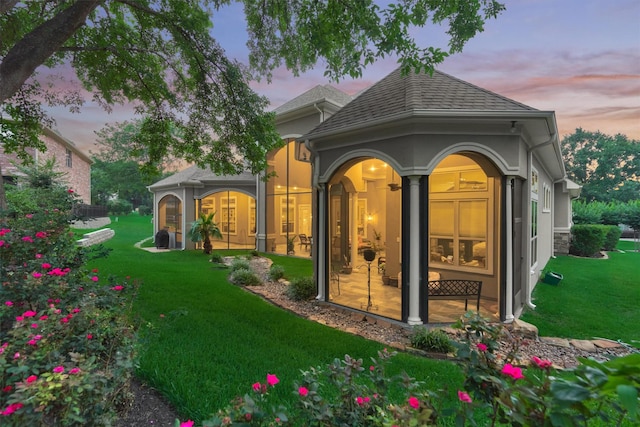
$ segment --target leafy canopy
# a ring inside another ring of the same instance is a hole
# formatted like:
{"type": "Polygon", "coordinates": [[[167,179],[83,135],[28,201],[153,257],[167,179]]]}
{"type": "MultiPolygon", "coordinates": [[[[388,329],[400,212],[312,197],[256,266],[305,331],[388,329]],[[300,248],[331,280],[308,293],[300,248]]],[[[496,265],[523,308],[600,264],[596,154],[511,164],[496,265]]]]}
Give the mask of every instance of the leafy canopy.
{"type": "Polygon", "coordinates": [[[248,87],[249,80],[263,77],[270,78],[272,71],[283,64],[296,75],[323,64],[326,76],[336,80],[344,76],[360,77],[365,67],[381,57],[397,56],[405,71],[430,71],[450,53],[459,52],[468,40],[482,30],[485,20],[496,17],[505,7],[494,0],[404,0],[383,7],[370,0],[319,1],[305,0],[243,1],[248,33],[249,65],[244,65],[229,57],[210,33],[217,11],[231,2],[222,0],[99,0],[33,1],[2,0],[0,6],[0,115],[14,120],[2,124],[4,130],[23,135],[9,149],[18,152],[36,141],[26,137],[38,134],[46,113],[31,91],[40,90],[40,97],[79,108],[79,98],[64,93],[59,86],[43,87],[35,75],[42,67],[71,66],[82,84],[107,111],[118,103],[133,103],[137,113],[144,117],[136,142],[146,147],[146,162],[157,164],[168,156],[211,167],[214,172],[230,174],[248,169],[254,172],[266,169],[266,153],[282,144],[274,126],[273,114],[264,112],[269,102],[248,87]],[[446,25],[449,38],[449,50],[420,45],[411,30],[431,23],[446,25]]]}
{"type": "Polygon", "coordinates": [[[596,201],[607,202],[615,201],[624,202],[640,199],[640,141],[628,139],[625,135],[618,134],[614,136],[607,135],[600,132],[591,132],[578,128],[575,133],[565,137],[561,143],[567,174],[570,179],[583,186],[580,196],[588,202],[596,201]]]}

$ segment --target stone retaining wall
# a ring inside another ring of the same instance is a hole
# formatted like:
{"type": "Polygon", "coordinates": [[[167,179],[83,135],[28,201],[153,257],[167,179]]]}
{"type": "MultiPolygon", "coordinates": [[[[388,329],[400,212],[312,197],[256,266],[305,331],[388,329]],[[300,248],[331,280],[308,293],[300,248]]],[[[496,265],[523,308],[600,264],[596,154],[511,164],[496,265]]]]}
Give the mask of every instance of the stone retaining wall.
{"type": "Polygon", "coordinates": [[[109,228],[103,228],[83,235],[83,238],[77,241],[78,246],[86,247],[101,243],[110,239],[115,235],[115,231],[109,228]]]}

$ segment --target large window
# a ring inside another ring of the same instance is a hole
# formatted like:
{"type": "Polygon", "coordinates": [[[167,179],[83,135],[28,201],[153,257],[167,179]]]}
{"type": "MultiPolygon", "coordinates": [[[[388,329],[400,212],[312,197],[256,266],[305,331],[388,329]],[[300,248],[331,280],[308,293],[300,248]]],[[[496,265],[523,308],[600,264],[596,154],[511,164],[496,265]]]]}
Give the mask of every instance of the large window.
{"type": "Polygon", "coordinates": [[[221,231],[224,233],[237,234],[237,224],[236,207],[237,201],[236,197],[223,197],[221,200],[222,220],[222,224],[221,231]]]}
{"type": "Polygon", "coordinates": [[[490,251],[492,241],[490,220],[493,210],[491,187],[492,181],[476,163],[466,157],[454,155],[444,161],[441,167],[437,168],[430,177],[429,229],[430,237],[430,264],[442,268],[481,270],[491,272],[490,251]]]}
{"type": "Polygon", "coordinates": [[[72,152],[70,149],[66,149],[65,157],[65,161],[66,165],[68,168],[72,168],[72,152]]]}

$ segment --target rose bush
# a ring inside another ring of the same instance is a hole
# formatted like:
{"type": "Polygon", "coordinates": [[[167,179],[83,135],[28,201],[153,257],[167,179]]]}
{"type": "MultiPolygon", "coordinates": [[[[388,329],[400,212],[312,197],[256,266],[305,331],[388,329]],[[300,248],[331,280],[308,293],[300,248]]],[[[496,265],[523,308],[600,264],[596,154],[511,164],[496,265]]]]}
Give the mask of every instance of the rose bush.
{"type": "Polygon", "coordinates": [[[28,176],[22,186],[8,189],[9,211],[3,212],[0,230],[0,374],[0,424],[4,426],[71,425],[110,425],[124,397],[132,366],[134,331],[127,317],[136,285],[104,277],[97,271],[88,271],[83,266],[92,252],[77,247],[69,226],[77,199],[74,192],[60,183],[49,166],[27,170],[37,177],[28,176]]]}

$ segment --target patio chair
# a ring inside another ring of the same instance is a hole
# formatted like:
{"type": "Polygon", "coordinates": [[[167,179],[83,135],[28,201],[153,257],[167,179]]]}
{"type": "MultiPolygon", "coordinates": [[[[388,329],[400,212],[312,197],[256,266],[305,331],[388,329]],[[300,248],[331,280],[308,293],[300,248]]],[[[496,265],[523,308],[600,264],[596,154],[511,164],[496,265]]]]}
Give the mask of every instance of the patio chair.
{"type": "Polygon", "coordinates": [[[309,251],[311,246],[311,238],[305,234],[300,234],[298,235],[300,242],[300,250],[304,246],[307,251],[309,251]]]}

